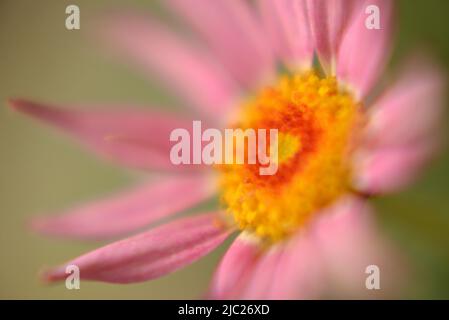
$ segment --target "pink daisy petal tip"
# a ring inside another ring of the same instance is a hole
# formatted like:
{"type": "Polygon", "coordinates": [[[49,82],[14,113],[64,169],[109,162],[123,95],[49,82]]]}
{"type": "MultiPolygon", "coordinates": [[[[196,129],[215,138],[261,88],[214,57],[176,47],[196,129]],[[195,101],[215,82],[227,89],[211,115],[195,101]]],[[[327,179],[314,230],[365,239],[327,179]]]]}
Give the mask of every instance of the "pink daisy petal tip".
{"type": "Polygon", "coordinates": [[[110,105],[86,105],[78,106],[72,105],[60,106],[38,103],[20,99],[12,99],[10,105],[14,108],[58,129],[107,160],[129,167],[143,170],[154,169],[165,171],[197,171],[201,166],[174,165],[166,155],[170,153],[171,144],[169,138],[172,131],[178,128],[184,128],[189,131],[192,126],[191,119],[182,117],[169,112],[155,111],[146,111],[138,106],[110,105]],[[120,137],[120,139],[107,139],[107,137],[120,137]]]}
{"type": "Polygon", "coordinates": [[[125,191],[120,194],[76,207],[63,214],[38,217],[31,220],[28,224],[30,229],[39,233],[51,236],[57,236],[65,238],[94,240],[103,239],[108,239],[140,229],[160,220],[170,217],[201,202],[212,196],[215,190],[214,186],[209,183],[209,177],[198,175],[185,175],[159,179],[125,191]],[[173,197],[174,193],[178,196],[173,197]]]}
{"type": "Polygon", "coordinates": [[[372,107],[366,132],[367,142],[378,147],[392,147],[407,144],[427,143],[440,138],[447,99],[445,91],[447,80],[440,66],[434,63],[424,53],[417,53],[409,58],[402,66],[397,78],[374,103],[372,107]]]}
{"type": "Polygon", "coordinates": [[[66,278],[66,269],[70,266],[76,266],[79,270],[81,279],[115,283],[128,283],[139,282],[154,279],[173,272],[196,261],[210,252],[221,244],[229,235],[232,231],[218,217],[217,213],[199,215],[178,220],[140,234],[111,244],[86,254],[63,265],[46,271],[43,275],[43,279],[52,282],[60,281],[66,278]]]}
{"type": "Polygon", "coordinates": [[[32,111],[32,107],[33,103],[30,101],[25,99],[19,98],[9,98],[6,100],[6,104],[10,109],[27,113],[31,111],[32,111]]]}
{"type": "Polygon", "coordinates": [[[44,268],[38,273],[38,278],[42,284],[47,285],[49,285],[65,279],[67,275],[63,269],[59,268],[44,268]]]}

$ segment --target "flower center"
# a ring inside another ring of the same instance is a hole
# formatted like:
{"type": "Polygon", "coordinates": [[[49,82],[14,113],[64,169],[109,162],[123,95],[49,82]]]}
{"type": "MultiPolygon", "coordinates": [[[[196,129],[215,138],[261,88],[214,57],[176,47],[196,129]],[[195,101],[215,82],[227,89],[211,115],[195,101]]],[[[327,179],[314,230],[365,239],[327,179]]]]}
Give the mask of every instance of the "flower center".
{"type": "Polygon", "coordinates": [[[362,112],[359,104],[355,103],[350,93],[339,88],[335,77],[321,78],[312,71],[303,74],[282,77],[274,86],[265,88],[257,95],[249,100],[243,107],[237,121],[232,127],[244,129],[278,129],[278,171],[273,175],[259,175],[259,164],[224,165],[220,167],[220,175],[221,199],[238,227],[271,242],[283,239],[299,229],[320,209],[330,204],[350,188],[351,168],[349,157],[354,145],[355,132],[361,122],[362,112]]]}

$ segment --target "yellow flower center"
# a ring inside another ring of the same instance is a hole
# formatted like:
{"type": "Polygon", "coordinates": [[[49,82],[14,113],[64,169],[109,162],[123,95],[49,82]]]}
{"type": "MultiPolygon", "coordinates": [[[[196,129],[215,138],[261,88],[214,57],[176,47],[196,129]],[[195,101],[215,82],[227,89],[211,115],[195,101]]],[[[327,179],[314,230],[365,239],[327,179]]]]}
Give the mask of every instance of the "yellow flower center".
{"type": "Polygon", "coordinates": [[[322,78],[312,71],[302,74],[282,77],[275,86],[265,88],[256,96],[250,99],[243,107],[237,121],[231,127],[245,129],[278,129],[278,171],[273,175],[259,175],[260,164],[234,164],[220,166],[220,174],[221,200],[239,228],[255,234],[264,240],[271,242],[283,239],[299,229],[320,209],[330,204],[350,188],[351,168],[349,158],[354,142],[355,134],[362,118],[362,111],[349,92],[340,88],[334,77],[322,78]]]}

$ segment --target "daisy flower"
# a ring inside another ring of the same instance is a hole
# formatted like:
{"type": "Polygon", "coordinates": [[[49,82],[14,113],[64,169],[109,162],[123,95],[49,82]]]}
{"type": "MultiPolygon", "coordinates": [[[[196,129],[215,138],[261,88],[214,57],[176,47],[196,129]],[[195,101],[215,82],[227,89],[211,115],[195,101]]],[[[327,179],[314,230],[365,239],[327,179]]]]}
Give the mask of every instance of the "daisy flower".
{"type": "Polygon", "coordinates": [[[372,294],[365,288],[366,268],[375,264],[382,272],[382,289],[386,290],[394,284],[394,257],[390,248],[379,234],[368,198],[398,190],[412,181],[437,148],[439,141],[438,122],[442,109],[443,80],[437,67],[421,56],[406,60],[394,81],[380,81],[391,49],[394,23],[393,1],[383,0],[358,1],[350,0],[261,0],[252,2],[241,0],[167,0],[166,7],[179,21],[178,28],[166,25],[156,18],[133,13],[120,14],[101,21],[100,33],[115,49],[148,75],[157,74],[169,90],[180,97],[190,112],[171,113],[167,111],[132,108],[102,108],[92,105],[65,108],[18,99],[9,101],[13,108],[51,124],[71,135],[99,154],[126,166],[159,173],[157,178],[124,193],[70,210],[67,214],[38,218],[31,223],[34,229],[45,234],[80,239],[102,239],[125,235],[167,218],[218,194],[221,205],[214,211],[181,218],[105,246],[45,272],[43,277],[50,282],[65,280],[67,264],[80,267],[81,279],[118,283],[140,282],[164,276],[196,261],[216,248],[232,234],[238,233],[215,272],[207,295],[212,298],[312,298],[334,293],[360,296],[372,294]],[[190,130],[194,119],[200,119],[210,128],[276,128],[279,132],[279,168],[274,176],[260,176],[255,165],[175,165],[170,162],[170,132],[178,127],[190,130]],[[371,8],[378,9],[379,28],[367,26],[371,8]]]}

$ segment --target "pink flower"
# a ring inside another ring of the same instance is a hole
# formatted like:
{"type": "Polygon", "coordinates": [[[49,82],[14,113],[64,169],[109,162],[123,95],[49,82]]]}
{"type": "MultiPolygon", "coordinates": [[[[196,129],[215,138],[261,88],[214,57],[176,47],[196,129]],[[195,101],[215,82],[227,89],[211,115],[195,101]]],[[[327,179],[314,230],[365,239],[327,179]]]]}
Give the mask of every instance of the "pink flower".
{"type": "Polygon", "coordinates": [[[101,33],[120,52],[131,58],[142,70],[155,73],[195,111],[184,115],[130,108],[106,110],[93,106],[61,108],[20,100],[10,100],[14,108],[53,125],[72,135],[96,152],[128,167],[163,173],[160,177],[123,194],[72,210],[65,215],[39,218],[33,222],[33,229],[46,234],[81,239],[102,239],[130,233],[195,205],[218,192],[225,208],[177,220],[103,247],[46,272],[43,277],[50,282],[66,279],[65,266],[71,264],[79,266],[82,279],[121,283],[145,281],[166,275],[194,262],[216,248],[235,231],[241,231],[223,258],[213,278],[209,294],[210,298],[313,298],[337,290],[342,294],[372,296],[365,286],[365,267],[375,264],[382,270],[382,289],[393,286],[394,268],[392,253],[375,226],[367,197],[398,190],[412,181],[437,148],[439,139],[437,122],[442,111],[442,78],[437,68],[421,57],[410,59],[394,81],[377,94],[373,89],[382,74],[389,55],[393,31],[393,3],[387,0],[371,0],[366,3],[380,8],[381,29],[365,28],[367,14],[361,0],[257,1],[254,9],[248,1],[168,0],[168,7],[194,32],[190,41],[152,19],[129,13],[103,21],[101,33]],[[273,177],[256,177],[248,167],[174,166],[169,160],[170,147],[169,134],[174,128],[191,128],[191,120],[200,117],[213,127],[265,125],[278,126],[281,134],[279,173],[273,177]],[[316,52],[325,75],[320,76],[312,61],[316,52]],[[283,64],[285,70],[277,80],[277,64],[283,64]]]}

